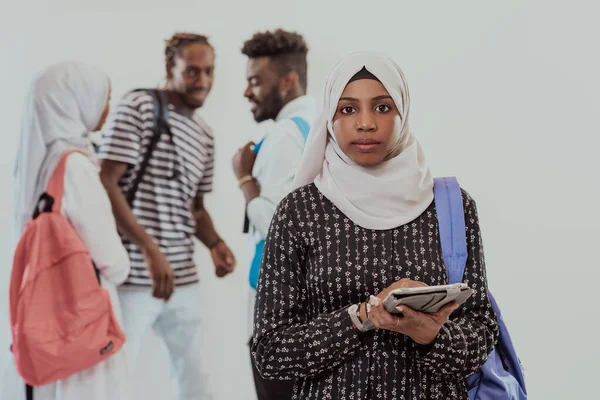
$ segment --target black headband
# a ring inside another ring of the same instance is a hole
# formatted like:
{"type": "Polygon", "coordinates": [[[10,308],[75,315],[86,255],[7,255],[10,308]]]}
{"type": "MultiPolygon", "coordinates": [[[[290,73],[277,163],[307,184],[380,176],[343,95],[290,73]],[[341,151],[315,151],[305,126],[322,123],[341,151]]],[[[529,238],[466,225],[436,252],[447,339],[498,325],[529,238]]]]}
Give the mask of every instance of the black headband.
{"type": "Polygon", "coordinates": [[[348,83],[350,83],[358,80],[367,79],[375,80],[380,82],[380,80],[374,75],[365,68],[367,67],[363,67],[360,71],[355,74],[349,81],[348,83]]]}

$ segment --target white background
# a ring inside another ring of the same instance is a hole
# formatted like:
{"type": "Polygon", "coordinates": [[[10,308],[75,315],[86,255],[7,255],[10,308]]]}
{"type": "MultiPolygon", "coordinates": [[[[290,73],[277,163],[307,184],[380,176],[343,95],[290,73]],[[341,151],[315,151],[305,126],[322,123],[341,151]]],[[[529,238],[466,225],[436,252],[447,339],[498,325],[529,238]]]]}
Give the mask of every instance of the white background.
{"type": "MultiPolygon", "coordinates": [[[[9,233],[13,166],[23,94],[34,73],[52,63],[71,59],[89,61],[101,67],[113,80],[113,103],[128,89],[158,85],[163,73],[163,40],[179,29],[209,34],[217,52],[216,83],[202,114],[214,128],[217,140],[216,189],[207,202],[218,229],[236,252],[240,263],[237,274],[218,282],[204,250],[197,252],[205,298],[198,306],[207,321],[205,333],[211,337],[202,354],[216,399],[254,399],[245,341],[247,271],[242,233],[243,201],[230,168],[230,158],[238,147],[259,134],[242,94],[245,86],[245,59],[238,50],[255,30],[279,27],[301,31],[310,45],[309,91],[320,99],[325,77],[337,59],[356,49],[384,50],[404,68],[412,94],[412,128],[426,150],[434,175],[456,175],[477,201],[482,223],[490,286],[499,301],[527,373],[527,381],[532,399],[592,399],[599,373],[598,310],[592,299],[600,273],[599,250],[598,127],[600,77],[598,6],[577,1],[371,1],[246,1],[237,3],[220,0],[52,1],[52,8],[43,2],[1,0],[0,19],[0,126],[2,142],[0,146],[0,253],[0,343],[7,343],[7,282],[11,261],[9,233]]],[[[173,399],[167,360],[160,343],[150,336],[136,381],[145,399],[173,399]]],[[[2,365],[8,351],[0,356],[2,365]]]]}

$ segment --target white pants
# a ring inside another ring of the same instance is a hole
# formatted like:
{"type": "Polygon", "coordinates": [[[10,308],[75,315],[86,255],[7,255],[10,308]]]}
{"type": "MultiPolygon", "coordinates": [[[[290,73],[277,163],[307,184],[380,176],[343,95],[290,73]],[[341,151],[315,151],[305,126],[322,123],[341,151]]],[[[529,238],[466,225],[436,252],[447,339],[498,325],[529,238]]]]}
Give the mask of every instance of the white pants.
{"type": "Polygon", "coordinates": [[[119,288],[119,296],[124,319],[124,329],[127,339],[125,346],[130,360],[129,365],[135,368],[142,343],[147,333],[152,329],[166,344],[177,381],[179,390],[178,400],[205,400],[213,398],[208,393],[207,379],[202,375],[200,362],[202,348],[201,343],[202,337],[200,315],[199,284],[194,284],[176,288],[173,295],[168,302],[152,297],[150,288],[129,287],[125,286],[119,288]]]}

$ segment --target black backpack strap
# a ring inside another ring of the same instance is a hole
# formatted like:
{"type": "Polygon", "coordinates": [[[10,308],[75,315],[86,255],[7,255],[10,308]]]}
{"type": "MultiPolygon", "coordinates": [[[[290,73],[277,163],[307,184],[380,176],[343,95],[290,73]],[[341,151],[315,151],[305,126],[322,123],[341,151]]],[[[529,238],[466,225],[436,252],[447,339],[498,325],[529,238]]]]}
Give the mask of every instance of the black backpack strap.
{"type": "Polygon", "coordinates": [[[157,145],[162,134],[166,133],[172,141],[172,137],[168,123],[168,101],[164,93],[156,89],[144,90],[149,93],[153,98],[154,110],[153,126],[152,129],[154,133],[139,168],[131,187],[125,194],[126,199],[131,208],[140,183],[144,175],[150,160],[151,156],[157,145]]]}
{"type": "Polygon", "coordinates": [[[98,269],[96,265],[92,260],[93,267],[95,274],[96,277],[99,284],[100,286],[101,284],[101,279],[100,274],[101,274],[99,269],[98,269]]]}
{"type": "Polygon", "coordinates": [[[33,400],[33,387],[27,384],[26,385],[26,400],[33,400]]]}
{"type": "Polygon", "coordinates": [[[54,204],[54,198],[44,191],[40,197],[35,207],[35,208],[31,218],[35,220],[42,212],[52,212],[54,204]]]}

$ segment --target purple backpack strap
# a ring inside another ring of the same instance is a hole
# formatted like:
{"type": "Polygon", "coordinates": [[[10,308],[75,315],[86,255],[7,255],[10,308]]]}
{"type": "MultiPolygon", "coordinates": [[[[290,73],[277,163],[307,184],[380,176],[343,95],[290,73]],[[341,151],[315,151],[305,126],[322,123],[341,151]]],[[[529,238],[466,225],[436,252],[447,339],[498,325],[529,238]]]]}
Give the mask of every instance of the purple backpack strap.
{"type": "MultiPolygon", "coordinates": [[[[497,346],[490,354],[485,364],[477,371],[467,378],[468,395],[470,400],[527,400],[527,395],[522,367],[515,350],[498,305],[490,292],[487,293],[492,307],[497,316],[499,331],[499,337],[497,346]]],[[[466,229],[461,189],[456,178],[434,178],[434,191],[442,253],[442,257],[446,266],[449,283],[462,283],[467,259],[466,229]]]]}
{"type": "Polygon", "coordinates": [[[466,231],[464,216],[464,210],[461,190],[457,179],[453,177],[434,178],[434,193],[442,252],[442,256],[447,269],[448,279],[450,284],[462,282],[467,258],[466,231]]]}

